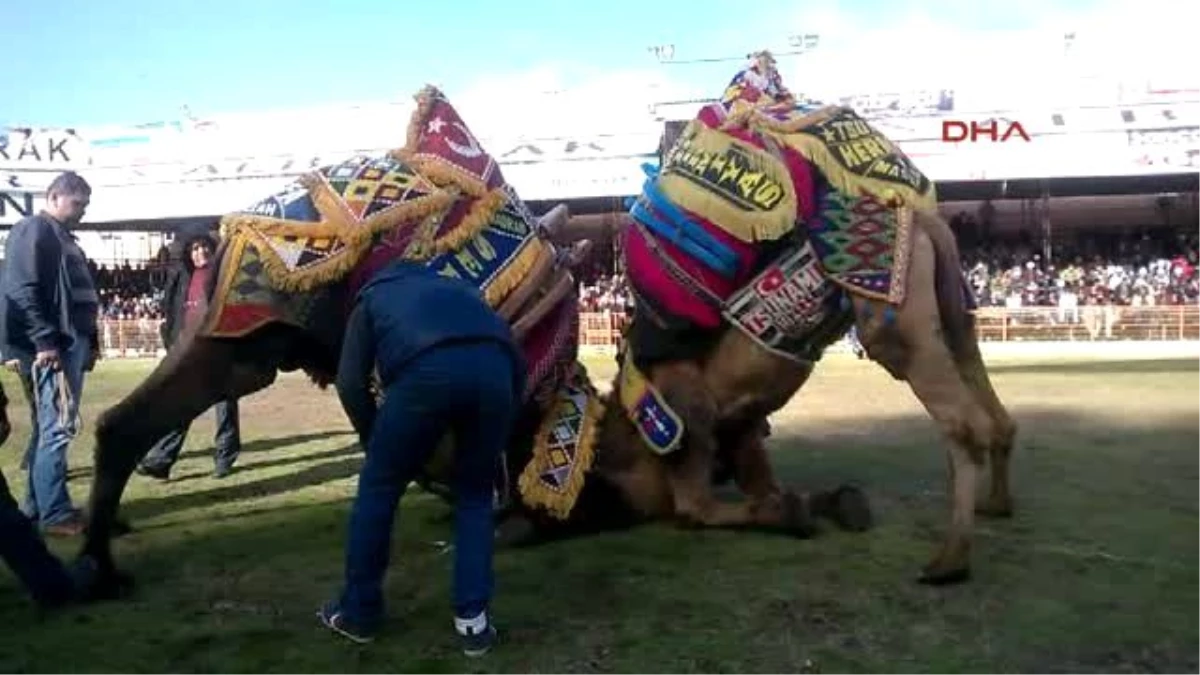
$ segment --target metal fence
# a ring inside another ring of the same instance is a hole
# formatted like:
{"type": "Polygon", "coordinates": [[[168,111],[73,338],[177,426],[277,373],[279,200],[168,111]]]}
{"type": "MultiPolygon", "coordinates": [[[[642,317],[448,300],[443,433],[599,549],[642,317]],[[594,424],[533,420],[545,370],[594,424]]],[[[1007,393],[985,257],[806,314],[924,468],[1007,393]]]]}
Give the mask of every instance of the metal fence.
{"type": "MultiPolygon", "coordinates": [[[[1200,340],[1200,305],[1144,307],[1126,306],[1088,306],[1071,309],[1036,307],[1015,309],[1001,308],[982,308],[977,313],[977,330],[981,340],[994,342],[1047,341],[1169,341],[1200,340]]],[[[101,337],[106,356],[110,358],[158,357],[165,353],[159,334],[159,321],[152,319],[104,320],[101,326],[101,337]]],[[[583,351],[609,352],[616,348],[628,320],[622,312],[583,312],[580,317],[580,346],[583,351]]]]}

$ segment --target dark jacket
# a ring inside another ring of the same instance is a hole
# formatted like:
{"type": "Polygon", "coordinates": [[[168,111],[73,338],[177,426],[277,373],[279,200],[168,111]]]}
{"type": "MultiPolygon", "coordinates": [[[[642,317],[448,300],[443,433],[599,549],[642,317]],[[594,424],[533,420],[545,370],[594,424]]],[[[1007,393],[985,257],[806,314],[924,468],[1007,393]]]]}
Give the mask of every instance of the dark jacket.
{"type": "MultiPolygon", "coordinates": [[[[165,348],[170,349],[176,342],[184,326],[188,291],[195,268],[189,251],[193,242],[202,239],[207,239],[215,252],[218,243],[214,237],[205,232],[196,232],[181,240],[180,256],[173,264],[165,285],[162,304],[163,320],[160,325],[160,334],[165,348]]],[[[210,258],[210,266],[216,261],[210,258]]],[[[212,273],[216,274],[217,270],[213,269],[212,273]]]]}
{"type": "Polygon", "coordinates": [[[359,291],[357,301],[369,308],[380,377],[385,385],[393,380],[410,360],[425,350],[448,342],[493,340],[507,347],[519,365],[523,361],[508,324],[487,305],[478,288],[468,282],[442,276],[425,266],[408,262],[396,262],[383,269],[359,291]]]}
{"type": "Polygon", "coordinates": [[[74,236],[45,213],[23,218],[13,227],[5,244],[5,264],[0,285],[0,347],[6,355],[52,349],[63,350],[70,348],[77,336],[85,335],[94,339],[97,333],[98,300],[94,281],[74,236]],[[75,256],[80,264],[72,266],[67,256],[75,256]]]}
{"type": "MultiPolygon", "coordinates": [[[[519,401],[525,389],[526,365],[508,324],[491,309],[475,286],[462,280],[444,277],[421,265],[407,262],[396,262],[380,271],[360,290],[346,326],[336,384],[343,407],[364,444],[368,441],[376,413],[375,404],[368,390],[371,370],[376,367],[384,389],[394,381],[411,361],[432,348],[458,342],[494,341],[505,347],[513,361],[512,392],[519,401]]],[[[463,364],[463,368],[470,369],[472,364],[463,364]]]]}

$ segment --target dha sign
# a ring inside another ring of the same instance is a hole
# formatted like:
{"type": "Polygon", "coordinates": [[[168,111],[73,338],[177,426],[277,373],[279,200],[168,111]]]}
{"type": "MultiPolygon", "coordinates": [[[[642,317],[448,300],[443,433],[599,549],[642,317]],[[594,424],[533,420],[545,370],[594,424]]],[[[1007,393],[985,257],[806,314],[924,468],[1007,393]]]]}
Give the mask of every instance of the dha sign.
{"type": "Polygon", "coordinates": [[[667,158],[663,173],[673,173],[705,189],[721,196],[738,208],[748,211],[771,211],[782,201],[786,194],[784,186],[765,171],[755,168],[758,163],[743,149],[730,142],[723,150],[714,152],[695,147],[696,131],[681,136],[667,158]]]}
{"type": "Polygon", "coordinates": [[[998,138],[997,119],[989,119],[983,125],[973,120],[968,123],[957,120],[942,120],[942,142],[961,142],[968,139],[973,143],[977,142],[982,131],[993,142],[1008,142],[1013,135],[1018,135],[1026,142],[1030,142],[1030,137],[1019,121],[1012,121],[998,138]]]}
{"type": "Polygon", "coordinates": [[[860,176],[883,180],[907,186],[919,193],[924,193],[930,188],[930,182],[898,147],[849,108],[841,108],[832,116],[802,129],[797,132],[813,137],[825,146],[833,157],[847,170],[860,176]]]}

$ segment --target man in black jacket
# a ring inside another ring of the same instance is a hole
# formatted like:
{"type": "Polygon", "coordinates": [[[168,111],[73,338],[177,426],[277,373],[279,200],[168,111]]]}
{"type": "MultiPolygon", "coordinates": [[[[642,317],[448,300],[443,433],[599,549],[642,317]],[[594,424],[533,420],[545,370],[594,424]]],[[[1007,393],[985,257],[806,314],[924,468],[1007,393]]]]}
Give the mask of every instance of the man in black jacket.
{"type": "Polygon", "coordinates": [[[6,359],[15,359],[23,379],[27,378],[36,394],[37,441],[28,465],[27,515],[48,535],[76,535],[83,531],[83,517],[72,504],[67,488],[67,450],[79,427],[79,404],[86,372],[90,372],[98,356],[97,325],[99,298],[85,255],[70,230],[80,222],[90,202],[91,186],[75,172],[63,172],[48,185],[45,209],[15,224],[5,243],[5,264],[0,285],[0,348],[6,359]]]}
{"type": "MultiPolygon", "coordinates": [[[[218,272],[210,263],[217,244],[215,239],[205,232],[192,234],[184,238],[179,266],[167,281],[163,300],[164,320],[160,328],[164,346],[169,350],[175,346],[184,329],[192,326],[203,317],[207,304],[206,292],[211,276],[218,272]]],[[[214,477],[222,478],[230,473],[241,448],[237,399],[227,399],[216,404],[215,467],[214,477]]],[[[167,481],[172,466],[177,461],[191,424],[186,424],[181,428],[171,432],[158,441],[138,466],[138,473],[167,481]]]]}

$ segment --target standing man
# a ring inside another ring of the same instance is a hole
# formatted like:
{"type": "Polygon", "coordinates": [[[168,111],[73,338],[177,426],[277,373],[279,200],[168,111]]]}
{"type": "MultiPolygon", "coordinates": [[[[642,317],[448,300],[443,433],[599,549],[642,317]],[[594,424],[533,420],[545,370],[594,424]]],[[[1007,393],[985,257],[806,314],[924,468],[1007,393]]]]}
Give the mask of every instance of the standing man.
{"type": "Polygon", "coordinates": [[[45,209],[14,224],[5,245],[5,265],[0,286],[0,343],[7,358],[16,358],[22,374],[30,379],[35,393],[38,443],[29,464],[27,515],[48,534],[66,536],[81,534],[84,524],[67,491],[67,450],[79,427],[78,418],[85,373],[91,370],[99,354],[97,323],[99,298],[85,257],[70,229],[79,223],[90,202],[91,188],[79,174],[68,171],[55,178],[48,188],[45,209]]]}
{"type": "Polygon", "coordinates": [[[454,494],[455,498],[454,624],[466,656],[480,656],[488,651],[498,636],[487,612],[493,591],[493,479],[498,457],[506,444],[526,386],[524,362],[507,323],[491,310],[476,287],[462,280],[445,277],[422,265],[400,261],[382,270],[359,292],[345,334],[337,380],[338,394],[366,453],[349,524],[344,587],[338,599],[325,605],[317,614],[325,626],[358,643],[371,642],[382,619],[384,607],[382,584],[388,565],[395,512],[408,484],[427,462],[444,435],[455,434],[454,494]],[[377,367],[384,397],[378,411],[370,390],[371,372],[377,367]]]}
{"type": "MultiPolygon", "coordinates": [[[[216,241],[206,233],[200,232],[184,239],[179,266],[169,278],[164,291],[163,306],[164,319],[160,329],[164,346],[170,351],[177,343],[184,329],[192,329],[202,320],[207,306],[207,291],[214,271],[211,261],[216,248],[216,241]]],[[[215,478],[222,478],[230,473],[241,449],[238,402],[233,398],[219,402],[213,406],[216,414],[215,455],[215,478]]],[[[167,481],[172,466],[177,461],[191,423],[187,423],[179,429],[170,432],[156,443],[137,467],[139,473],[167,481]]]]}

